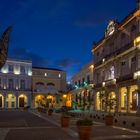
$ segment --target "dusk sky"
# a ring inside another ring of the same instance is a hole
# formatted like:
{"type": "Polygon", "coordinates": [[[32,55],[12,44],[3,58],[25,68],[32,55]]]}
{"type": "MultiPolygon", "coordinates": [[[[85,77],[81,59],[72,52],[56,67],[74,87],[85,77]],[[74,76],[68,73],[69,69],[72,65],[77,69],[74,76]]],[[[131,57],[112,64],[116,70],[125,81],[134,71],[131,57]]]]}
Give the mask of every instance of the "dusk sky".
{"type": "Polygon", "coordinates": [[[59,68],[67,71],[68,80],[74,74],[80,70],[83,65],[93,60],[91,50],[93,41],[98,41],[104,34],[107,25],[110,19],[116,19],[120,21],[132,11],[136,6],[136,0],[1,0],[0,5],[0,34],[4,31],[7,26],[11,25],[13,26],[13,30],[10,42],[9,51],[9,57],[15,58],[26,59],[31,59],[33,62],[33,66],[39,66],[55,68],[59,68]]]}

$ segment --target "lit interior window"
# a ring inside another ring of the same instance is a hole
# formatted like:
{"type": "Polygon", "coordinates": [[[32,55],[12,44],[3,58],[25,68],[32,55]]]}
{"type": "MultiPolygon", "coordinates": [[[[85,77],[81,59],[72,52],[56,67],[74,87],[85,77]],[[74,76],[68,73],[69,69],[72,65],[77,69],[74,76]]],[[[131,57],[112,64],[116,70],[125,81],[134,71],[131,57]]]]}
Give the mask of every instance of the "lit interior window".
{"type": "Polygon", "coordinates": [[[61,74],[59,74],[58,77],[61,78],[61,74]]]}

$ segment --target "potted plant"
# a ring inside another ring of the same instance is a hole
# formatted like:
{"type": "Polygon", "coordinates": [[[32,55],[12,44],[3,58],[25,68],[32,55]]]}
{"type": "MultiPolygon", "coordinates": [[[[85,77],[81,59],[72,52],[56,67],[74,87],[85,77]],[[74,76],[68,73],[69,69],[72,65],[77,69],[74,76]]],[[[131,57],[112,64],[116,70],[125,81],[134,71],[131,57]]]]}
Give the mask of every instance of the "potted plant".
{"type": "Polygon", "coordinates": [[[105,124],[109,126],[112,125],[113,125],[114,116],[113,115],[111,111],[112,110],[114,109],[116,111],[115,109],[116,105],[116,98],[112,96],[112,94],[105,89],[104,91],[104,95],[105,99],[104,97],[103,102],[105,103],[107,115],[105,117],[105,124]]]}
{"type": "Polygon", "coordinates": [[[48,111],[48,115],[51,116],[53,112],[53,109],[50,108],[48,111]]]}
{"type": "Polygon", "coordinates": [[[62,113],[61,118],[61,127],[67,128],[68,126],[69,128],[70,119],[70,115],[69,117],[67,108],[62,108],[61,113],[62,113]]]}
{"type": "Polygon", "coordinates": [[[90,140],[91,133],[92,129],[92,123],[93,125],[92,120],[86,118],[84,119],[78,120],[76,124],[77,124],[77,127],[79,135],[79,139],[82,140],[90,140]]]}

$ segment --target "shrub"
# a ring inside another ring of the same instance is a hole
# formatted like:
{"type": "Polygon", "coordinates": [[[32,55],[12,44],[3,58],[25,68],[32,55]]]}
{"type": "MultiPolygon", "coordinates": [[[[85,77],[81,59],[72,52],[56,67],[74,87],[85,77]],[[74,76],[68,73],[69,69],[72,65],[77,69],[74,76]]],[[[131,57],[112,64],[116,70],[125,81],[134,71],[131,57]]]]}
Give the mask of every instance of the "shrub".
{"type": "Polygon", "coordinates": [[[79,126],[88,126],[93,124],[92,120],[90,119],[89,119],[85,118],[87,119],[82,119],[78,120],[76,124],[79,126]]]}

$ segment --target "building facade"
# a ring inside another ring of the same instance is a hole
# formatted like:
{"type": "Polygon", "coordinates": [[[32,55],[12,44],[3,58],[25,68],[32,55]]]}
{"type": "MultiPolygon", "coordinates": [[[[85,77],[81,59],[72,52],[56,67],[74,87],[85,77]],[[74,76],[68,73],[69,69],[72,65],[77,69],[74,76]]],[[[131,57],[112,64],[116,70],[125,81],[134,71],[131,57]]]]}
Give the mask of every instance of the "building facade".
{"type": "Polygon", "coordinates": [[[114,20],[110,21],[104,36],[101,40],[94,44],[92,52],[93,52],[94,58],[94,84],[95,108],[96,110],[100,110],[105,111],[106,107],[103,101],[104,99],[101,98],[101,94],[105,92],[108,92],[110,98],[115,98],[116,102],[112,110],[113,111],[129,113],[139,113],[140,103],[140,97],[138,89],[140,89],[140,3],[138,3],[137,8],[123,20],[119,23],[114,20]]]}
{"type": "Polygon", "coordinates": [[[35,108],[40,106],[55,107],[60,105],[61,103],[61,94],[65,92],[66,90],[66,72],[58,69],[46,68],[37,67],[33,67],[32,85],[33,93],[33,105],[35,108]]]}
{"type": "Polygon", "coordinates": [[[32,62],[30,61],[24,61],[8,59],[5,64],[2,68],[0,72],[0,108],[21,108],[26,106],[30,106],[31,104],[31,86],[32,66],[32,62]]]}
{"type": "Polygon", "coordinates": [[[73,107],[77,109],[77,108],[82,109],[84,110],[93,108],[93,88],[92,90],[93,86],[93,72],[94,66],[92,62],[88,64],[83,67],[77,74],[72,77],[72,82],[74,90],[71,91],[71,92],[73,96],[72,99],[73,97],[73,107]]]}

